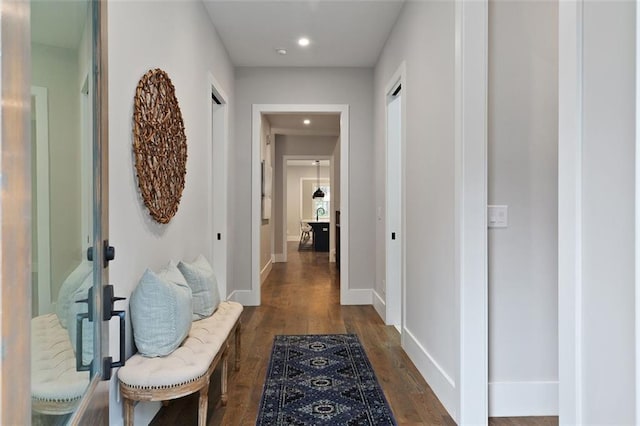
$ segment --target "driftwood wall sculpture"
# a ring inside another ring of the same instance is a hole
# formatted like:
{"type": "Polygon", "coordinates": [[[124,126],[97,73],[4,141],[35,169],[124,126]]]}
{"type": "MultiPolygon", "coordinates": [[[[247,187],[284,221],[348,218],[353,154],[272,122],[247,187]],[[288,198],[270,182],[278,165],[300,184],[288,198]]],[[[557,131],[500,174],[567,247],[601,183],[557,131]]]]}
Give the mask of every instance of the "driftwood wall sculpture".
{"type": "Polygon", "coordinates": [[[147,72],[139,81],[134,99],[133,132],[133,146],[138,183],[143,200],[151,215],[157,222],[165,224],[176,214],[185,184],[187,147],[182,116],[175,93],[175,89],[168,75],[160,69],[154,69],[147,72]]]}

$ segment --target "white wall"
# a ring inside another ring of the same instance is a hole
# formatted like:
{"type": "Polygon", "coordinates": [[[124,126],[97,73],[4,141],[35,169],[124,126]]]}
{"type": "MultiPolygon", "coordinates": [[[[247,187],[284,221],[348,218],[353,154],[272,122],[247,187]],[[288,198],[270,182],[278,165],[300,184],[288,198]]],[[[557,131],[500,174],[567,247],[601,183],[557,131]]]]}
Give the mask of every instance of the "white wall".
{"type": "Polygon", "coordinates": [[[558,178],[557,173],[558,121],[557,96],[558,72],[557,3],[548,1],[529,1],[509,2],[490,0],[489,5],[489,43],[488,188],[489,204],[503,204],[509,207],[509,228],[489,229],[489,416],[558,415],[558,366],[557,207],[558,178]]]}
{"type": "MultiPolygon", "coordinates": [[[[304,218],[301,214],[301,179],[305,179],[315,185],[317,178],[317,171],[316,167],[310,166],[288,166],[287,171],[287,236],[293,241],[298,241],[300,236],[300,223],[303,219],[310,220],[312,217],[308,215],[304,218]]],[[[330,168],[323,165],[320,169],[320,179],[330,179],[330,168]]],[[[308,198],[303,197],[304,206],[309,205],[307,210],[311,210],[312,199],[311,194],[308,194],[308,198]]],[[[331,186],[331,191],[333,191],[334,183],[329,181],[331,186]]],[[[331,197],[331,205],[333,211],[333,197],[331,197]]]]}
{"type": "MultiPolygon", "coordinates": [[[[349,255],[350,269],[349,284],[351,289],[368,289],[373,287],[374,274],[369,261],[374,255],[374,236],[371,230],[374,226],[373,155],[372,138],[373,74],[371,69],[359,68],[236,68],[235,90],[236,94],[236,138],[234,142],[235,167],[234,186],[235,197],[232,214],[235,218],[236,253],[250,253],[251,241],[251,176],[248,172],[251,168],[251,104],[348,104],[350,121],[350,205],[350,251],[349,255]]],[[[234,282],[230,282],[234,289],[249,290],[251,285],[251,268],[249,256],[234,256],[234,282]]]]}
{"type": "MultiPolygon", "coordinates": [[[[375,68],[375,204],[384,218],[385,196],[385,87],[402,62],[406,61],[406,85],[403,89],[403,95],[406,99],[406,240],[406,321],[403,333],[403,345],[411,358],[449,412],[456,416],[460,325],[455,273],[454,122],[454,2],[406,2],[375,68]]],[[[383,297],[385,227],[384,220],[377,220],[376,225],[376,293],[383,297]]]]}
{"type": "MultiPolygon", "coordinates": [[[[207,74],[211,72],[233,103],[233,68],[205,9],[201,2],[109,2],[109,107],[110,241],[116,248],[116,260],[110,266],[110,281],[114,283],[117,295],[128,297],[146,267],[158,269],[170,260],[193,259],[201,252],[209,257],[211,248],[211,230],[208,225],[209,207],[203,194],[211,192],[210,175],[211,146],[208,140],[210,90],[207,74]],[[186,182],[179,209],[168,225],[154,223],[144,206],[138,190],[132,156],[132,120],[133,98],[138,81],[150,68],[162,68],[169,74],[175,87],[185,126],[188,150],[186,182]],[[139,26],[144,21],[144,32],[139,26]]],[[[111,384],[110,424],[122,424],[122,406],[116,399],[117,380],[115,374],[111,384]]],[[[141,403],[136,406],[136,423],[147,424],[159,407],[159,403],[141,403]]],[[[128,329],[127,354],[131,354],[131,333],[128,329]]],[[[111,339],[111,352],[115,353],[117,333],[111,339]]]]}

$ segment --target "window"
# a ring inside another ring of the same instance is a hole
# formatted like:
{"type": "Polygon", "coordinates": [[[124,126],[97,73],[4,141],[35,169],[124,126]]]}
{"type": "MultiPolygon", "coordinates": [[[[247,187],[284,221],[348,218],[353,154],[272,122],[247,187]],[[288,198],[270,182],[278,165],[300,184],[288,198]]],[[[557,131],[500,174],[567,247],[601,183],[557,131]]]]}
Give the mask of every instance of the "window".
{"type": "MultiPolygon", "coordinates": [[[[312,199],[312,211],[314,215],[318,220],[323,219],[329,220],[330,216],[330,185],[320,185],[320,189],[324,192],[325,196],[323,199],[315,198],[317,199],[312,199]]],[[[312,191],[315,192],[319,186],[316,183],[312,187],[312,191]]]]}

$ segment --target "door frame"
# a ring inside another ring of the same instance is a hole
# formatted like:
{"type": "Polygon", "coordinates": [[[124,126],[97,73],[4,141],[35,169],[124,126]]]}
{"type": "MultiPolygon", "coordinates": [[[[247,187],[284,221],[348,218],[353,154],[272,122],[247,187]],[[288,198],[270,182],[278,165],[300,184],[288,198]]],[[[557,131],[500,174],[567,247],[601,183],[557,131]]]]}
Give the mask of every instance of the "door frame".
{"type": "Polygon", "coordinates": [[[31,394],[30,383],[30,362],[24,362],[30,358],[31,292],[31,209],[30,106],[31,102],[30,77],[30,5],[28,0],[0,0],[0,43],[2,54],[0,58],[0,172],[2,176],[2,190],[0,194],[0,323],[3,345],[0,369],[0,424],[31,424],[31,398],[24,397],[31,394]]]}
{"type": "MultiPolygon", "coordinates": [[[[90,99],[92,104],[93,142],[94,151],[93,158],[93,239],[92,243],[93,251],[94,301],[93,318],[103,318],[104,307],[102,290],[109,284],[109,264],[101,260],[105,258],[105,243],[109,237],[109,179],[108,87],[107,0],[90,1],[91,18],[93,25],[91,39],[92,66],[93,72],[89,72],[90,78],[89,89],[93,88],[93,95],[90,99]]],[[[94,335],[102,338],[94,338],[94,353],[99,355],[97,361],[95,354],[89,387],[69,421],[69,425],[96,424],[109,424],[109,380],[103,380],[105,373],[103,360],[110,355],[109,321],[95,321],[94,335]]],[[[115,353],[120,348],[114,348],[115,353]]]]}
{"type": "Polygon", "coordinates": [[[454,77],[455,109],[454,114],[455,134],[454,138],[455,176],[455,272],[458,291],[459,345],[458,374],[456,378],[457,404],[456,420],[458,424],[488,424],[488,310],[488,237],[487,229],[488,157],[487,153],[488,105],[488,0],[456,0],[454,8],[455,30],[455,68],[454,77]]]}
{"type": "Polygon", "coordinates": [[[212,190],[208,194],[210,210],[213,214],[209,218],[209,227],[211,231],[210,259],[220,287],[220,292],[225,300],[228,296],[228,231],[228,162],[229,140],[229,98],[222,86],[211,73],[208,73],[206,94],[208,115],[207,139],[210,143],[210,155],[212,167],[209,168],[209,180],[212,184],[212,190]],[[220,101],[220,107],[216,112],[216,120],[223,122],[222,129],[214,128],[214,112],[212,94],[220,101]],[[217,233],[221,234],[221,240],[217,239],[217,233]],[[217,152],[216,148],[217,144],[221,152],[217,152]]]}
{"type": "Polygon", "coordinates": [[[403,329],[405,322],[405,286],[406,266],[405,262],[406,242],[406,200],[405,196],[406,178],[405,167],[406,161],[405,156],[406,148],[406,95],[406,62],[403,61],[385,87],[385,120],[384,124],[385,152],[385,277],[385,323],[393,326],[393,318],[399,317],[401,342],[404,336],[403,329]],[[389,143],[388,136],[389,100],[393,93],[399,86],[401,90],[400,107],[401,111],[400,159],[400,168],[401,202],[399,207],[400,211],[400,227],[399,231],[400,237],[400,267],[399,300],[395,304],[389,303],[389,267],[390,235],[391,231],[389,221],[389,190],[388,186],[389,176],[389,143]]]}
{"type": "Polygon", "coordinates": [[[261,299],[260,264],[261,185],[261,171],[260,146],[261,118],[263,114],[276,113],[298,113],[302,112],[315,113],[340,113],[340,172],[341,176],[340,189],[341,232],[346,237],[341,239],[340,300],[340,304],[358,304],[358,296],[349,292],[349,147],[349,105],[345,104],[252,104],[252,131],[251,176],[252,187],[251,199],[251,289],[247,291],[236,291],[235,295],[238,301],[246,305],[259,306],[261,299]]]}

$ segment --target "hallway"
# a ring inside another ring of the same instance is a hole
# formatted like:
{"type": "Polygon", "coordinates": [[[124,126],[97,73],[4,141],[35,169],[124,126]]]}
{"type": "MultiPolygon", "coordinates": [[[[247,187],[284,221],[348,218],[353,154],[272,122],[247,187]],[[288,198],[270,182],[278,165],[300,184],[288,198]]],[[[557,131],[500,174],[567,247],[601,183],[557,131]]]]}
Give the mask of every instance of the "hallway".
{"type": "MultiPolygon", "coordinates": [[[[274,335],[286,334],[356,333],[360,338],[399,424],[428,425],[455,425],[452,420],[401,348],[399,335],[394,327],[384,325],[372,306],[339,306],[340,291],[338,274],[334,263],[329,264],[327,254],[310,251],[297,252],[297,242],[288,242],[288,263],[276,263],[262,288],[262,305],[258,307],[244,307],[243,320],[241,366],[239,373],[230,369],[228,406],[221,408],[219,398],[219,371],[215,373],[210,391],[209,425],[254,425],[259,404],[274,335]]],[[[151,424],[155,426],[197,424],[197,394],[176,401],[161,409],[151,424]]]]}
{"type": "MultiPolygon", "coordinates": [[[[230,369],[227,407],[220,407],[219,370],[214,373],[210,390],[208,425],[254,425],[259,405],[274,335],[281,334],[308,334],[357,333],[362,342],[399,425],[456,425],[400,346],[399,334],[394,327],[384,325],[372,306],[339,306],[340,293],[339,276],[334,263],[328,263],[328,254],[309,251],[297,251],[297,242],[288,242],[288,263],[276,263],[262,288],[262,305],[258,307],[245,307],[242,318],[243,324],[241,366],[239,373],[230,369]]],[[[197,425],[197,393],[173,402],[160,410],[152,422],[152,426],[197,425]]],[[[558,424],[557,417],[510,418],[490,419],[491,426],[553,426],[558,424]]]]}

